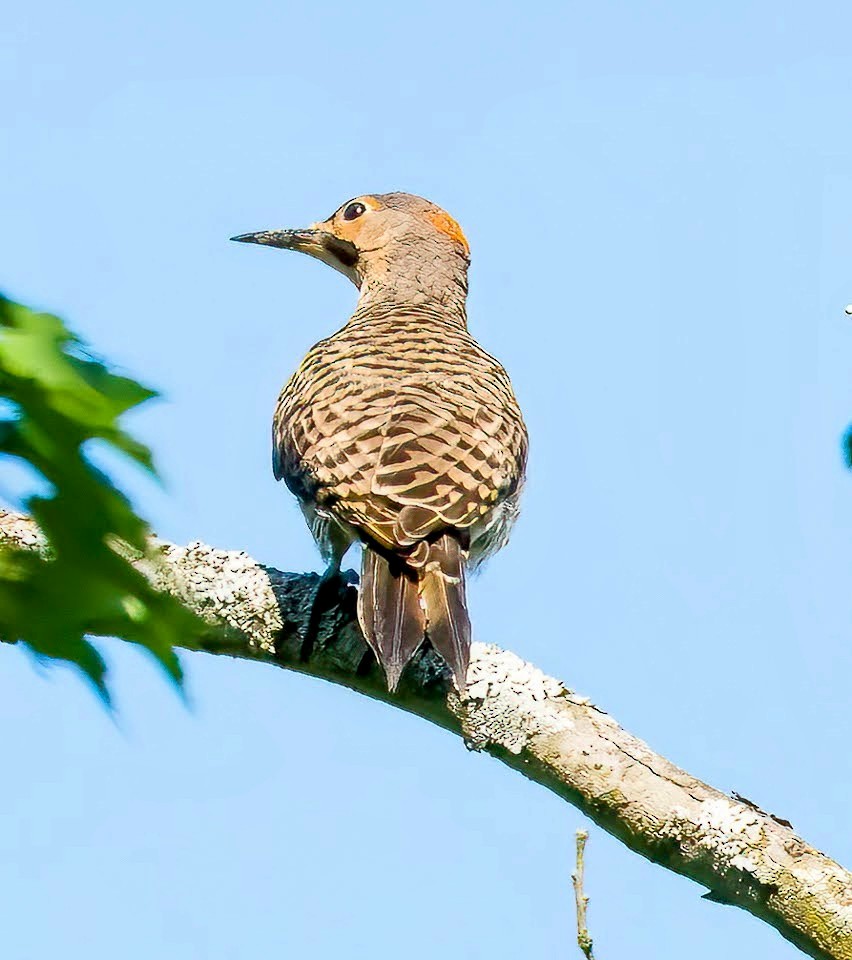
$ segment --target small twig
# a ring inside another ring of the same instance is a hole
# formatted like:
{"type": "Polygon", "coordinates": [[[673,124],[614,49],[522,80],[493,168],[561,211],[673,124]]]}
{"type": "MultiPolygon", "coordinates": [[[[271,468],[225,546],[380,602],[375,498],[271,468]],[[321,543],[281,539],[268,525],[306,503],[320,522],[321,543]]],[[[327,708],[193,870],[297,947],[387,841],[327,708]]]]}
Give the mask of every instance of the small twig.
{"type": "Polygon", "coordinates": [[[577,941],[580,948],[587,960],[594,960],[593,947],[593,942],[587,928],[586,913],[589,899],[583,892],[584,872],[584,852],[589,833],[585,830],[576,830],[576,869],[572,876],[576,907],[577,941]]]}

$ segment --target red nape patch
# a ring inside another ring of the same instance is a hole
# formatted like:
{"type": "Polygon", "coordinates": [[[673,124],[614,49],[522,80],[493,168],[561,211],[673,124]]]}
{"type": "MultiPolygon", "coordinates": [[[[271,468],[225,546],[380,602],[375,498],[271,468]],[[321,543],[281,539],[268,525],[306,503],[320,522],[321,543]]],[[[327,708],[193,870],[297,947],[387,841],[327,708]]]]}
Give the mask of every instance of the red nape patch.
{"type": "Polygon", "coordinates": [[[466,255],[469,255],[470,250],[468,242],[460,226],[450,215],[443,211],[438,211],[433,213],[428,214],[428,218],[433,225],[440,231],[462,246],[466,255]]]}

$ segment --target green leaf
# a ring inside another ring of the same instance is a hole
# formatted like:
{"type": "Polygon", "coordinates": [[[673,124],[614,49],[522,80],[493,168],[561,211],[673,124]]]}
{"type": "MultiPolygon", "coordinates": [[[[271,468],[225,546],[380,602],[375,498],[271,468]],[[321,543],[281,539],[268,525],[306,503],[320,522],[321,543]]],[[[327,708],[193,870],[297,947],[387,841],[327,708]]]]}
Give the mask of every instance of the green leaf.
{"type": "Polygon", "coordinates": [[[171,596],[156,590],[130,560],[145,551],[149,527],[133,510],[126,496],[87,458],[86,445],[93,440],[121,452],[154,475],[151,451],[124,431],[120,417],[157,394],[132,379],[113,373],[104,362],[94,359],[56,316],[35,312],[0,296],[0,401],[0,455],[27,461],[50,485],[49,495],[29,497],[24,506],[38,523],[47,541],[46,552],[0,549],[0,639],[24,643],[40,657],[76,664],[107,704],[109,700],[104,661],[87,636],[112,635],[145,647],[177,685],[183,677],[174,646],[196,632],[198,620],[171,596]]]}

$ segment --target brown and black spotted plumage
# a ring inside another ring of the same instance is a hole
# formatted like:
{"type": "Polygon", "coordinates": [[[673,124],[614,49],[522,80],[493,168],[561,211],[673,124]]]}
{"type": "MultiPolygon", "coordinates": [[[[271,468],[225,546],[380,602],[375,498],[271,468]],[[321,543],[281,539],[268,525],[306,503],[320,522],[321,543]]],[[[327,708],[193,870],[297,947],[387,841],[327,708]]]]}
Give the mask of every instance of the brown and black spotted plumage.
{"type": "Polygon", "coordinates": [[[459,689],[464,689],[471,633],[465,598],[465,573],[504,546],[517,513],[527,453],[527,432],[506,371],[468,333],[466,322],[468,247],[456,222],[432,203],[404,193],[359,197],[310,230],[250,234],[240,239],[299,249],[332,264],[355,281],[362,292],[354,315],[340,331],[315,345],[280,395],[273,422],[273,467],[297,498],[323,555],[335,573],[346,550],[356,540],[364,546],[358,612],[364,635],[385,669],[390,689],[394,689],[405,666],[426,637],[451,666],[459,689]]]}

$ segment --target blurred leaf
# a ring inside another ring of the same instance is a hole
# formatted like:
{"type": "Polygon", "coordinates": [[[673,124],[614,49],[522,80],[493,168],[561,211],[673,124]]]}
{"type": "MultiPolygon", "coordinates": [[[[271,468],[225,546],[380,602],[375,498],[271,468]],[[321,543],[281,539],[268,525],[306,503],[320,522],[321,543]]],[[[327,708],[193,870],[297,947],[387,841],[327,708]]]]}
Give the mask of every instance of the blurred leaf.
{"type": "Polygon", "coordinates": [[[86,456],[85,445],[94,439],[122,452],[153,474],[154,468],[150,450],[123,431],[118,418],[156,394],[133,380],[112,373],[104,363],[93,358],[57,317],[32,311],[0,296],[0,456],[16,457],[29,463],[52,487],[51,495],[30,497],[24,506],[38,523],[48,543],[45,555],[7,548],[0,551],[0,638],[8,642],[23,642],[40,656],[74,662],[109,703],[104,661],[87,636],[111,634],[146,647],[178,685],[183,678],[173,645],[191,635],[198,623],[173,597],[156,590],[128,559],[128,554],[145,552],[149,529],[133,511],[126,497],[86,456]]]}
{"type": "Polygon", "coordinates": [[[852,425],[846,430],[841,443],[843,456],[847,467],[852,469],[852,425]]]}

